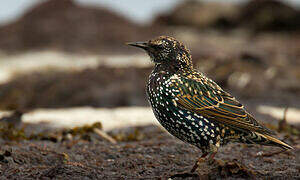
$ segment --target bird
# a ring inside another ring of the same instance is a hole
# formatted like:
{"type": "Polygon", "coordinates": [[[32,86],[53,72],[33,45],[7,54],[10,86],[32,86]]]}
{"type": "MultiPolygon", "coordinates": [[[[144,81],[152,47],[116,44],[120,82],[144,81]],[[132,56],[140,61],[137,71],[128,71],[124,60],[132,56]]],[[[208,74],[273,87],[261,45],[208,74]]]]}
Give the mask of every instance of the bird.
{"type": "Polygon", "coordinates": [[[190,50],[181,42],[170,36],[161,36],[144,42],[132,42],[126,44],[145,50],[150,57],[150,60],[155,64],[154,68],[149,76],[146,88],[146,95],[155,116],[161,125],[172,135],[183,141],[198,147],[202,152],[201,156],[196,162],[191,171],[194,172],[198,167],[198,163],[208,160],[213,160],[220,146],[224,146],[230,142],[267,145],[280,147],[284,149],[293,149],[291,146],[275,137],[275,133],[267,128],[246,111],[245,107],[234,97],[223,89],[216,83],[201,72],[197,71],[193,66],[190,50]]]}

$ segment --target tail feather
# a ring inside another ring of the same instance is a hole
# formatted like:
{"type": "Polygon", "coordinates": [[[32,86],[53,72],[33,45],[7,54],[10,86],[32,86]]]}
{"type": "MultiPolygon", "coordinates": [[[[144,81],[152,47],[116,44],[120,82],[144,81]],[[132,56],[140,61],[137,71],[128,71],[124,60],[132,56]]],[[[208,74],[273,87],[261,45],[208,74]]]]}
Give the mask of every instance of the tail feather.
{"type": "Polygon", "coordinates": [[[293,147],[285,143],[284,142],[277,139],[269,135],[263,134],[256,132],[255,132],[257,135],[263,138],[268,141],[270,141],[264,145],[266,145],[270,144],[271,145],[279,146],[285,149],[294,149],[293,147]]]}

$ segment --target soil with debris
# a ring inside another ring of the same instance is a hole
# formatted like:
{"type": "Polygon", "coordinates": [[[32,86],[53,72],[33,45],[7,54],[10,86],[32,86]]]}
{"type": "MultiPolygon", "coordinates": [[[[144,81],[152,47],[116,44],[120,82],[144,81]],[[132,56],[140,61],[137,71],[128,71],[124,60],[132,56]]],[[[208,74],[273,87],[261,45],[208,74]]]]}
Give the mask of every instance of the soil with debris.
{"type": "MultiPolygon", "coordinates": [[[[25,138],[16,140],[0,140],[0,178],[15,179],[25,178],[34,179],[67,179],[71,178],[82,179],[135,179],[139,178],[164,179],[197,179],[202,178],[209,179],[228,178],[226,179],[243,178],[249,178],[262,179],[267,178],[296,179],[300,178],[300,169],[299,165],[300,159],[300,137],[288,135],[279,134],[289,143],[294,146],[295,150],[282,152],[278,148],[255,145],[230,144],[219,150],[214,162],[210,163],[202,163],[195,173],[189,173],[196,160],[202,154],[197,148],[182,142],[171,136],[160,128],[155,126],[151,126],[135,127],[111,131],[107,134],[118,142],[116,143],[112,142],[94,133],[93,128],[101,129],[101,125],[97,124],[93,126],[80,128],[80,127],[69,130],[50,130],[38,133],[40,136],[30,136],[31,140],[25,138]]],[[[28,132],[34,132],[42,126],[27,124],[25,128],[28,132]]],[[[26,132],[24,137],[27,137],[26,132]]]]}

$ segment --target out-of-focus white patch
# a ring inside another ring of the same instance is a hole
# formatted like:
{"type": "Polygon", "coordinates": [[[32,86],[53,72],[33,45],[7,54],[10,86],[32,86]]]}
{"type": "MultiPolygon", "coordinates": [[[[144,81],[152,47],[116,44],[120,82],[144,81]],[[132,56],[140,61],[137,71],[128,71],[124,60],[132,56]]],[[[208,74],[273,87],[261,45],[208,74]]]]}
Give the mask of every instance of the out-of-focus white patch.
{"type": "Polygon", "coordinates": [[[61,52],[51,51],[40,51],[36,52],[28,52],[23,54],[13,55],[8,55],[0,54],[0,83],[4,83],[10,80],[13,75],[17,73],[39,72],[54,69],[52,70],[69,71],[80,70],[88,68],[95,68],[99,65],[103,65],[113,67],[127,67],[131,66],[140,67],[146,67],[151,65],[150,61],[146,54],[136,55],[86,55],[70,54],[61,52]]]}
{"type": "MultiPolygon", "coordinates": [[[[258,106],[257,111],[263,114],[267,114],[272,116],[277,119],[282,119],[284,114],[284,110],[285,108],[276,107],[270,106],[260,105],[262,106],[258,106]]],[[[287,122],[291,124],[295,124],[300,123],[300,109],[294,108],[288,108],[287,112],[286,117],[287,122]]]]}
{"type": "MultiPolygon", "coordinates": [[[[113,129],[134,126],[154,124],[158,124],[153,114],[152,110],[148,107],[135,107],[113,108],[109,109],[105,108],[79,107],[77,108],[48,109],[38,109],[31,112],[27,113],[22,116],[22,121],[26,123],[47,123],[48,127],[61,128],[69,128],[91,124],[97,122],[101,122],[103,126],[103,131],[108,131],[113,129]]],[[[1,117],[8,112],[0,112],[1,117]]]]}

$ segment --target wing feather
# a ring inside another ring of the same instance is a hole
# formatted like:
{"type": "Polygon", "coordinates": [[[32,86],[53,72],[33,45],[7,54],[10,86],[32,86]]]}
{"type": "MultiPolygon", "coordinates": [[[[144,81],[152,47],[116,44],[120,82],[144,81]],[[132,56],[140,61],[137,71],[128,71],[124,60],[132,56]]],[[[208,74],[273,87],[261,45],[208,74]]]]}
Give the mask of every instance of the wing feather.
{"type": "Polygon", "coordinates": [[[270,135],[274,133],[262,125],[256,120],[245,110],[244,106],[228,93],[222,90],[217,84],[207,78],[205,82],[200,78],[194,79],[181,78],[181,82],[186,86],[187,85],[193,88],[186,87],[182,87],[172,86],[179,92],[176,97],[177,97],[177,103],[180,107],[194,112],[198,114],[206,117],[212,120],[230,127],[244,131],[252,131],[270,135]]]}

